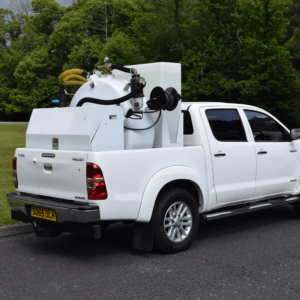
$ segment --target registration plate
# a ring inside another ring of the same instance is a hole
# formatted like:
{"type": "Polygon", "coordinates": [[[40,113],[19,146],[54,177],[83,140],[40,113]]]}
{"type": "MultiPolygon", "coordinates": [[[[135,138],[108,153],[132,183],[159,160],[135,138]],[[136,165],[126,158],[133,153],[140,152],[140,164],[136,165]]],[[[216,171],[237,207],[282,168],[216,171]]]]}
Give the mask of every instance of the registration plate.
{"type": "Polygon", "coordinates": [[[34,217],[43,219],[53,221],[57,221],[56,216],[56,214],[54,210],[45,209],[43,208],[31,207],[31,216],[34,217]]]}

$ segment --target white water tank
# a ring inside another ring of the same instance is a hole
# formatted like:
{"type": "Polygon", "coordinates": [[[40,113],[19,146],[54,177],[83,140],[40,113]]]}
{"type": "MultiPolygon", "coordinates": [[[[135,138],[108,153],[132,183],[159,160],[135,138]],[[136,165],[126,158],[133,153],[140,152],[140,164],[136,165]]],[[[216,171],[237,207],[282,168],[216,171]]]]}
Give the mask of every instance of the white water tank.
{"type": "MultiPolygon", "coordinates": [[[[76,107],[77,103],[82,99],[88,97],[97,99],[108,100],[116,99],[124,96],[130,93],[131,89],[130,88],[125,88],[129,82],[125,80],[116,78],[112,75],[102,75],[98,72],[89,78],[89,81],[78,89],[71,102],[70,107],[76,107]]],[[[136,130],[124,129],[124,150],[135,149],[145,149],[152,148],[154,143],[154,135],[155,127],[145,130],[136,130]]],[[[122,126],[137,129],[142,129],[150,127],[154,123],[152,114],[144,114],[142,120],[136,120],[128,119],[124,117],[122,126]]],[[[123,115],[125,115],[129,109],[133,109],[132,101],[128,100],[120,104],[120,106],[123,110],[123,115]]],[[[95,110],[98,106],[106,108],[110,106],[108,106],[89,103],[84,103],[82,107],[89,106],[95,106],[95,110]]],[[[140,110],[147,110],[146,99],[144,96],[143,101],[143,106],[140,110]]],[[[114,136],[106,136],[105,139],[110,139],[114,136]]]]}
{"type": "MultiPolygon", "coordinates": [[[[144,89],[144,94],[147,100],[151,99],[150,98],[150,94],[153,88],[157,86],[161,87],[165,90],[170,87],[175,88],[180,95],[181,93],[181,64],[177,63],[173,63],[159,62],[160,63],[155,63],[135,65],[130,65],[125,67],[131,68],[135,68],[138,72],[140,76],[145,78],[147,83],[146,87],[144,89]]],[[[174,111],[165,111],[168,127],[170,138],[170,143],[176,143],[177,140],[178,128],[180,121],[181,105],[181,101],[179,101],[177,106],[174,111]]],[[[130,80],[131,75],[114,69],[113,73],[117,79],[130,80]]]]}

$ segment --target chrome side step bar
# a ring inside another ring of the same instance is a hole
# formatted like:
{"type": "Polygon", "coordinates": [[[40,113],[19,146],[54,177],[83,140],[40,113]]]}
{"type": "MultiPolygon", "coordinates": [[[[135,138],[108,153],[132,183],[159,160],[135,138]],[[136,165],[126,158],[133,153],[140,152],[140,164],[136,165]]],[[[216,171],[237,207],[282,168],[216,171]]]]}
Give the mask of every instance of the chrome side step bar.
{"type": "Polygon", "coordinates": [[[201,221],[205,221],[204,222],[223,218],[231,216],[243,214],[272,207],[298,202],[300,201],[299,196],[292,196],[294,197],[284,198],[276,198],[268,201],[251,203],[248,204],[244,207],[240,207],[240,205],[237,205],[238,208],[225,209],[221,211],[214,212],[202,214],[200,215],[201,221]]]}

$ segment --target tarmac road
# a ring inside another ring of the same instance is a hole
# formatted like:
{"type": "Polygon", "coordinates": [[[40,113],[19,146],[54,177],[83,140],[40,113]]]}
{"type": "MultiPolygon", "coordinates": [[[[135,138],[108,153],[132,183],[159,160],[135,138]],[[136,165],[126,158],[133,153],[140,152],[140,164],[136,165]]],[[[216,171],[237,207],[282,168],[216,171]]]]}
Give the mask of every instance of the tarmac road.
{"type": "Polygon", "coordinates": [[[135,251],[131,246],[133,231],[133,225],[114,225],[109,228],[107,237],[97,241],[84,238],[69,234],[64,234],[55,239],[38,239],[32,234],[0,238],[0,299],[108,299],[202,299],[300,299],[300,220],[296,219],[291,206],[283,206],[253,213],[201,224],[196,241],[188,251],[173,255],[165,255],[154,253],[146,253],[135,251]]]}

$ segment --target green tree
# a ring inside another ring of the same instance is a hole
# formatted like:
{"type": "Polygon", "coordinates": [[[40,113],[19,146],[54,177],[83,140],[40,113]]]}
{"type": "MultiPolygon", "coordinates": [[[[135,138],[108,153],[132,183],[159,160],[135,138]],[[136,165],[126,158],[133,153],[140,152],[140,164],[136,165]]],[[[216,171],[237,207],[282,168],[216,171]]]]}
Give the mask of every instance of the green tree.
{"type": "MultiPolygon", "coordinates": [[[[194,0],[158,0],[156,1],[148,0],[136,2],[132,1],[134,7],[134,3],[139,3],[139,7],[134,10],[129,6],[130,11],[134,11],[134,22],[127,28],[127,34],[132,35],[140,46],[143,54],[148,62],[166,61],[169,62],[179,62],[183,56],[184,52],[193,45],[196,34],[199,16],[199,10],[197,5],[198,1],[194,0]]],[[[122,12],[130,16],[130,13],[124,8],[122,12]]]]}
{"type": "Polygon", "coordinates": [[[7,33],[6,42],[6,48],[1,51],[0,71],[2,79],[0,86],[1,107],[0,115],[10,115],[14,113],[30,113],[33,108],[49,106],[51,98],[55,97],[54,90],[58,90],[56,84],[53,74],[59,72],[60,68],[55,69],[55,65],[51,52],[51,48],[48,41],[51,33],[60,16],[64,13],[65,8],[60,6],[55,0],[33,0],[32,3],[35,15],[30,17],[20,14],[15,15],[13,12],[9,11],[9,18],[6,17],[6,24],[2,24],[7,33]]]}
{"type": "Polygon", "coordinates": [[[289,21],[288,28],[287,26],[286,48],[290,51],[291,55],[291,61],[293,65],[294,68],[299,72],[300,72],[300,0],[293,0],[286,15],[289,21]]]}
{"type": "Polygon", "coordinates": [[[285,45],[286,49],[290,51],[291,57],[291,61],[294,68],[299,72],[300,72],[300,26],[299,28],[295,28],[293,34],[289,40],[287,41],[285,45]]]}
{"type": "Polygon", "coordinates": [[[299,100],[300,77],[290,62],[290,53],[282,44],[286,34],[287,20],[284,15],[289,6],[290,2],[283,0],[239,0],[229,9],[229,1],[209,1],[208,20],[215,20],[214,26],[208,21],[206,25],[208,30],[204,34],[206,41],[198,45],[188,52],[182,61],[185,66],[189,69],[187,81],[184,85],[185,95],[192,100],[205,100],[239,102],[259,106],[272,112],[288,124],[299,122],[299,100]]]}
{"type": "MultiPolygon", "coordinates": [[[[11,11],[0,9],[0,116],[18,113],[31,112],[34,107],[47,107],[51,105],[50,100],[56,97],[58,89],[57,77],[62,71],[72,68],[81,68],[91,72],[96,65],[103,63],[103,57],[108,56],[111,62],[123,65],[145,63],[161,61],[182,63],[184,100],[240,102],[256,105],[268,109],[285,121],[298,122],[300,78],[300,23],[299,10],[300,0],[209,0],[81,0],[66,8],[54,0],[32,0],[33,15],[15,14],[11,11]]],[[[70,87],[69,91],[76,92],[76,87],[70,87]]]]}
{"type": "Polygon", "coordinates": [[[22,38],[22,30],[26,21],[26,16],[22,15],[15,15],[12,11],[4,9],[0,9],[0,72],[1,76],[0,87],[0,115],[4,116],[6,113],[6,106],[9,101],[9,97],[11,89],[15,87],[15,82],[13,77],[13,73],[16,65],[22,60],[23,54],[18,48],[13,46],[19,43],[22,38]]]}
{"type": "Polygon", "coordinates": [[[1,9],[0,7],[0,49],[8,49],[13,42],[19,40],[22,36],[22,28],[26,20],[26,16],[22,15],[15,15],[11,10],[5,9],[1,9]]]}

